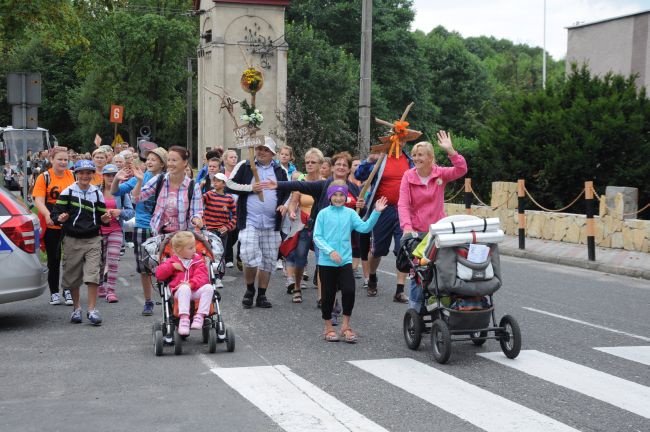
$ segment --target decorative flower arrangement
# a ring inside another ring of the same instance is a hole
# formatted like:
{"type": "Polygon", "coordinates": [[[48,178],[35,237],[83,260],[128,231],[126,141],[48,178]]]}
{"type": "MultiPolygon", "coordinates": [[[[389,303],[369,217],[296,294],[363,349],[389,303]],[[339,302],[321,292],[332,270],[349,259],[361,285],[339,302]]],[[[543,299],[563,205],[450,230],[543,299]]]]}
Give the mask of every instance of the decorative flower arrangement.
{"type": "Polygon", "coordinates": [[[247,68],[242,75],[240,82],[243,90],[249,93],[254,94],[261,90],[264,81],[263,77],[262,72],[252,67],[247,68]]]}
{"type": "Polygon", "coordinates": [[[258,127],[263,123],[264,118],[260,111],[254,106],[249,105],[247,101],[245,100],[241,102],[241,107],[245,110],[245,114],[240,115],[240,120],[247,123],[252,126],[258,127]]]}

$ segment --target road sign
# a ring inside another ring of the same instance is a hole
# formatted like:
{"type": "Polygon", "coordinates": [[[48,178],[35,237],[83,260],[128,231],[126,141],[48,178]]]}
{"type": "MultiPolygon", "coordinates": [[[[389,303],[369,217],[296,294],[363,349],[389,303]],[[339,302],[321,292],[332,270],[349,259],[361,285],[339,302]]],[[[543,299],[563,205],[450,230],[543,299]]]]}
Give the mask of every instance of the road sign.
{"type": "Polygon", "coordinates": [[[40,105],[41,101],[41,73],[23,72],[18,73],[9,73],[7,77],[7,103],[10,105],[18,105],[25,104],[35,106],[40,105]],[[23,93],[23,79],[25,79],[25,84],[24,95],[23,93]]]}
{"type": "Polygon", "coordinates": [[[121,124],[123,120],[124,107],[123,106],[115,105],[111,105],[110,116],[110,122],[113,123],[119,123],[121,124]]]}
{"type": "Polygon", "coordinates": [[[23,117],[23,109],[21,105],[12,105],[12,126],[16,129],[36,129],[38,126],[38,106],[27,106],[25,109],[25,117],[23,117]]]}

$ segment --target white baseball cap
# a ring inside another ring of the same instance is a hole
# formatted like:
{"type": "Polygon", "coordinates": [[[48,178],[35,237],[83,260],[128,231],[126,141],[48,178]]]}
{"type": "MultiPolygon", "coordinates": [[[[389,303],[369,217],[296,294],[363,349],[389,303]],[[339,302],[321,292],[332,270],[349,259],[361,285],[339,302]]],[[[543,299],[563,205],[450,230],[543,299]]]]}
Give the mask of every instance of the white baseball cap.
{"type": "Polygon", "coordinates": [[[271,151],[275,156],[276,152],[276,144],[274,140],[271,137],[265,136],[265,140],[263,145],[258,146],[257,148],[261,147],[265,147],[271,151]]]}
{"type": "Polygon", "coordinates": [[[225,174],[221,173],[217,173],[213,175],[213,177],[214,179],[219,180],[226,182],[228,179],[228,178],[225,174]]]}

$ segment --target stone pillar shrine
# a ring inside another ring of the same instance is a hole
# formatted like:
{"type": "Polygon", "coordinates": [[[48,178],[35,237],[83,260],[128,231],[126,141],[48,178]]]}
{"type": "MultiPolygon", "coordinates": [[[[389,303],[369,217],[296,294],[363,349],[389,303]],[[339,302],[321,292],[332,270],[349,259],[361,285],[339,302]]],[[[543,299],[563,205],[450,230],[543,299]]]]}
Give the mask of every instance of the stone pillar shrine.
{"type": "MultiPolygon", "coordinates": [[[[197,49],[198,87],[198,159],[200,164],[207,147],[223,146],[226,150],[234,146],[233,123],[225,108],[219,112],[222,102],[219,97],[209,91],[223,94],[222,87],[231,98],[239,101],[246,99],[251,103],[251,96],[240,87],[241,76],[248,67],[248,62],[263,73],[264,81],[263,88],[256,94],[256,105],[264,117],[260,133],[273,137],[277,143],[282,144],[270,131],[281,128],[277,120],[277,113],[286,110],[287,56],[288,47],[284,40],[285,22],[285,8],[291,0],[194,0],[194,7],[200,18],[200,43],[197,49]]],[[[233,109],[240,126],[239,116],[244,112],[238,103],[233,109]]]]}

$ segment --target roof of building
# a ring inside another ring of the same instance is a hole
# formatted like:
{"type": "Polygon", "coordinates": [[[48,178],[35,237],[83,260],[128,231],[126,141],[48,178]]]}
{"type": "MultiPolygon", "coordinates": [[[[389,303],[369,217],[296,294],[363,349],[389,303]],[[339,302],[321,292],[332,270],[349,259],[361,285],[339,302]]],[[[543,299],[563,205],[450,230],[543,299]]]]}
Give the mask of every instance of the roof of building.
{"type": "MultiPolygon", "coordinates": [[[[236,3],[256,5],[286,6],[290,5],[290,0],[213,0],[214,3],[236,3]]],[[[201,0],[194,0],[194,9],[198,10],[200,7],[201,0]]]]}
{"type": "Polygon", "coordinates": [[[584,27],[616,20],[623,19],[646,14],[650,14],[650,9],[641,11],[635,13],[614,17],[609,18],[597,21],[586,23],[580,23],[570,26],[564,27],[569,30],[584,27]]]}

